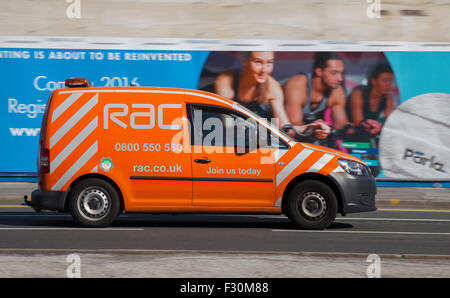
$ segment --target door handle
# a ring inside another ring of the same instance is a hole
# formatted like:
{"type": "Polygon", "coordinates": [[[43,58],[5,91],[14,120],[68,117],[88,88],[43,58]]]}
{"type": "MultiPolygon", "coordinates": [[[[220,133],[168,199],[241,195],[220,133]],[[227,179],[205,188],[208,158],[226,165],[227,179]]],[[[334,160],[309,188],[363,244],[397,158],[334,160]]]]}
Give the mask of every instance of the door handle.
{"type": "Polygon", "coordinates": [[[207,159],[195,159],[194,161],[197,163],[206,164],[211,162],[211,160],[207,159]]]}

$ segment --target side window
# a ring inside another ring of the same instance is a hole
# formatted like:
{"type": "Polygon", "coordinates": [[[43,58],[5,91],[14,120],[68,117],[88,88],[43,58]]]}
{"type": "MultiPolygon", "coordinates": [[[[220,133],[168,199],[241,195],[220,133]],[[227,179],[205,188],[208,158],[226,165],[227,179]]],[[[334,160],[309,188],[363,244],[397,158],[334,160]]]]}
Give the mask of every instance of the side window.
{"type": "Polygon", "coordinates": [[[189,107],[190,113],[191,135],[191,144],[196,145],[210,146],[255,148],[259,147],[290,148],[269,130],[263,126],[258,124],[255,120],[237,112],[223,108],[208,106],[200,106],[192,105],[189,107]]]}
{"type": "Polygon", "coordinates": [[[246,147],[250,146],[252,141],[256,149],[257,140],[256,137],[256,123],[252,124],[246,117],[230,110],[206,106],[191,106],[191,126],[192,130],[191,135],[191,143],[195,145],[231,147],[236,145],[246,147]]]}
{"type": "Polygon", "coordinates": [[[289,146],[283,141],[275,134],[271,131],[263,126],[264,125],[259,125],[258,128],[258,146],[262,148],[266,148],[285,149],[289,149],[289,146]]]}

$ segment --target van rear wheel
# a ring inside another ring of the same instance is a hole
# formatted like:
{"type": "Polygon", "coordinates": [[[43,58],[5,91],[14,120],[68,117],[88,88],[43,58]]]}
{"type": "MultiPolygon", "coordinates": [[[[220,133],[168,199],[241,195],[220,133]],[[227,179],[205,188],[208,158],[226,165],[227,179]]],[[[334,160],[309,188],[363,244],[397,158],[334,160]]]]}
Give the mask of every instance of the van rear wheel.
{"type": "Polygon", "coordinates": [[[69,209],[75,221],[81,225],[87,227],[105,227],[111,224],[116,218],[120,211],[120,199],[118,193],[112,185],[102,179],[96,178],[88,178],[76,184],[70,194],[69,201],[69,209]]]}
{"type": "Polygon", "coordinates": [[[288,197],[287,208],[287,215],[299,228],[318,230],[327,228],[333,223],[336,217],[338,209],[338,204],[336,196],[330,187],[322,182],[314,180],[306,180],[299,183],[293,188],[288,197]]]}

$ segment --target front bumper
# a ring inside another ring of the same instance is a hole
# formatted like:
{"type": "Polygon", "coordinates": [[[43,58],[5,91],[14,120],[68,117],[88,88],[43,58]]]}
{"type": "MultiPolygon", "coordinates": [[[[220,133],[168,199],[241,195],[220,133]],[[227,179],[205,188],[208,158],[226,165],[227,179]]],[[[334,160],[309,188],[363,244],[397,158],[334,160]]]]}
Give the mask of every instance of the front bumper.
{"type": "Polygon", "coordinates": [[[34,190],[31,194],[31,201],[25,199],[25,204],[33,208],[38,212],[42,210],[48,210],[64,212],[65,208],[66,192],[58,191],[50,191],[34,190]]]}
{"type": "Polygon", "coordinates": [[[339,189],[342,200],[342,208],[341,212],[344,214],[351,213],[365,212],[372,211],[376,211],[377,209],[375,205],[375,196],[377,192],[376,183],[373,176],[357,176],[346,173],[332,173],[327,176],[333,180],[339,189]]]}

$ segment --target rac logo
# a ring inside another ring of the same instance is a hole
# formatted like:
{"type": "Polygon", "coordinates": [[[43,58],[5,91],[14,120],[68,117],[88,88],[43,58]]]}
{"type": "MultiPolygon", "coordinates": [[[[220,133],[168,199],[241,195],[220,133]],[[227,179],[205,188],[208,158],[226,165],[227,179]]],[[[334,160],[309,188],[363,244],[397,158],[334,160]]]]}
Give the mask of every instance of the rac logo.
{"type": "Polygon", "coordinates": [[[129,124],[132,129],[150,129],[154,128],[156,123],[160,129],[171,130],[180,130],[182,125],[167,124],[164,120],[164,113],[169,109],[180,109],[182,108],[181,104],[161,104],[155,110],[155,106],[151,104],[131,104],[131,115],[129,112],[129,105],[120,103],[115,104],[106,104],[104,107],[104,121],[103,125],[104,129],[110,129],[110,121],[125,129],[129,126],[123,120],[128,119],[129,124]],[[136,120],[140,119],[140,121],[136,120]]]}
{"type": "Polygon", "coordinates": [[[407,148],[404,153],[403,160],[409,160],[417,164],[419,164],[423,166],[426,166],[440,172],[445,173],[447,172],[444,169],[444,164],[436,161],[436,160],[435,156],[431,156],[431,158],[426,157],[425,153],[407,148]]]}

